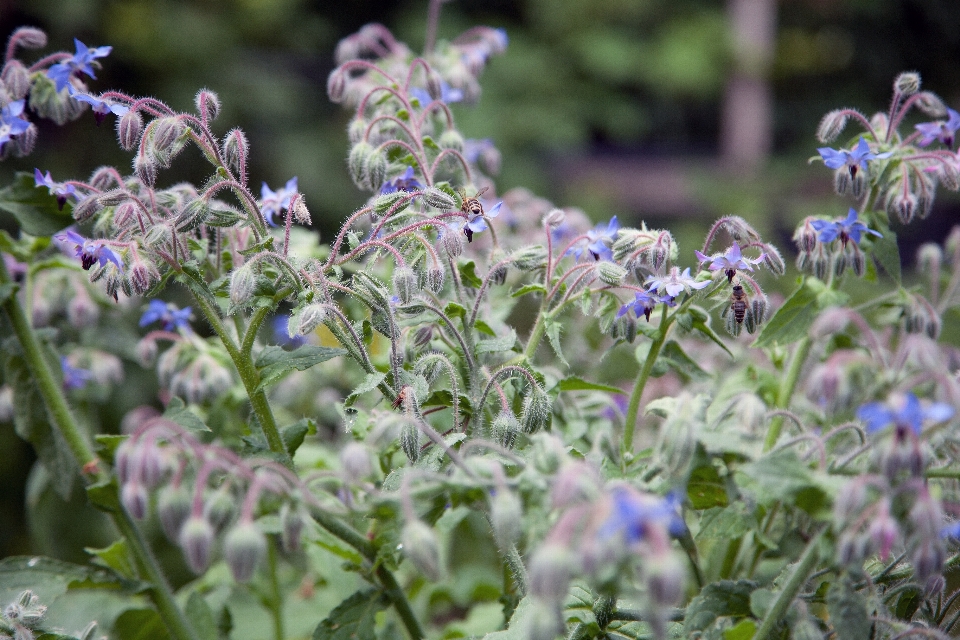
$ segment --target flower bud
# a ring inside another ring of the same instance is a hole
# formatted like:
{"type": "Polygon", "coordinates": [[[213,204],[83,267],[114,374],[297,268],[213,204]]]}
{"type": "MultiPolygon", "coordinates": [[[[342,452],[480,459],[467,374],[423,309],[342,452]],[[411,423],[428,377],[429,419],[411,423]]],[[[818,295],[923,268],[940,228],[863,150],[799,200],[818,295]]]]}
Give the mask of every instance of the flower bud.
{"type": "Polygon", "coordinates": [[[944,187],[951,191],[956,191],[960,190],[960,171],[955,163],[948,160],[940,163],[938,174],[940,180],[944,187]]]}
{"type": "Polygon", "coordinates": [[[213,527],[205,518],[197,516],[191,516],[183,525],[180,532],[179,541],[184,553],[188,565],[195,574],[202,574],[210,564],[214,533],[213,527]]]}
{"type": "Polygon", "coordinates": [[[859,248],[856,244],[850,242],[845,250],[845,258],[848,265],[857,277],[861,277],[864,275],[866,268],[866,261],[864,253],[859,248]]]}
{"type": "Polygon", "coordinates": [[[12,45],[15,41],[16,46],[28,49],[39,49],[45,47],[48,41],[45,32],[40,29],[33,27],[24,26],[16,29],[10,37],[8,43],[12,45]]]}
{"type": "Polygon", "coordinates": [[[207,202],[204,198],[198,198],[187,203],[175,218],[175,225],[177,230],[181,232],[189,231],[195,229],[204,223],[210,215],[210,208],[207,202]]]}
{"type": "Polygon", "coordinates": [[[164,532],[169,540],[176,542],[179,538],[180,532],[184,524],[191,514],[192,499],[188,490],[182,486],[167,485],[160,490],[157,500],[157,512],[164,532]]]}
{"type": "Polygon", "coordinates": [[[854,198],[860,199],[863,195],[866,187],[866,178],[867,172],[864,170],[860,170],[851,178],[850,187],[850,191],[854,198]]]}
{"type": "Polygon", "coordinates": [[[143,129],[143,118],[137,110],[131,109],[117,119],[116,127],[119,144],[124,151],[131,151],[136,147],[143,129]]]}
{"type": "Polygon", "coordinates": [[[522,429],[526,434],[531,434],[535,433],[548,424],[550,418],[552,402],[548,394],[535,384],[533,388],[524,400],[521,416],[521,421],[522,429]]]}
{"type": "Polygon", "coordinates": [[[462,234],[458,233],[456,229],[448,226],[444,229],[440,239],[440,244],[442,249],[449,257],[454,258],[459,257],[463,251],[462,234]]]}
{"type": "Polygon", "coordinates": [[[517,435],[520,430],[520,425],[517,419],[510,410],[505,409],[500,411],[491,423],[490,430],[492,439],[499,444],[507,448],[513,448],[515,444],[517,435]]]}
{"type": "Polygon", "coordinates": [[[367,479],[372,473],[372,467],[370,457],[370,453],[366,446],[358,442],[349,442],[340,452],[339,457],[344,474],[346,478],[349,482],[358,482],[367,479]]]}
{"type": "Polygon", "coordinates": [[[552,475],[557,472],[566,454],[564,443],[554,435],[547,433],[540,433],[532,437],[533,445],[532,460],[535,469],[542,474],[547,475],[552,475]]]}
{"type": "Polygon", "coordinates": [[[441,134],[438,140],[438,145],[444,149],[451,149],[462,153],[465,145],[465,142],[460,132],[452,128],[448,128],[441,134]]]}
{"type": "Polygon", "coordinates": [[[941,265],[943,261],[943,252],[939,245],[932,243],[924,243],[919,249],[917,255],[917,260],[920,270],[925,271],[932,271],[938,269],[941,265]]]}
{"type": "Polygon", "coordinates": [[[214,530],[221,531],[233,518],[236,512],[236,501],[228,490],[221,489],[209,496],[204,506],[203,519],[211,525],[214,530]]]}
{"type": "Polygon", "coordinates": [[[423,192],[424,201],[430,206],[437,209],[447,211],[458,209],[456,202],[452,196],[444,190],[433,187],[428,187],[423,192]]]}
{"type": "Polygon", "coordinates": [[[756,324],[760,324],[765,320],[768,301],[766,295],[761,292],[758,292],[751,300],[750,310],[756,324]]]}
{"type": "MultiPolygon", "coordinates": [[[[134,161],[134,171],[141,182],[148,187],[153,187],[156,181],[158,169],[157,165],[154,161],[143,154],[138,154],[134,161]]],[[[76,219],[76,207],[74,211],[76,219]]]]}
{"type": "Polygon", "coordinates": [[[445,277],[445,271],[442,265],[438,263],[437,264],[433,264],[427,269],[425,281],[426,288],[433,293],[438,294],[443,290],[445,277]]]}
{"type": "Polygon", "coordinates": [[[148,338],[144,338],[139,341],[136,348],[137,358],[142,367],[151,367],[156,358],[158,351],[158,347],[156,341],[148,338]]]}
{"type": "Polygon", "coordinates": [[[256,275],[249,263],[235,268],[231,274],[229,288],[229,294],[231,302],[235,305],[241,305],[245,304],[252,299],[256,288],[256,275]]]}
{"type": "Polygon", "coordinates": [[[12,100],[18,100],[24,98],[30,90],[30,78],[29,73],[24,65],[18,59],[10,59],[4,66],[0,78],[5,86],[9,95],[12,100]]]}
{"type": "Polygon", "coordinates": [[[286,552],[291,553],[298,551],[300,548],[300,541],[304,526],[304,521],[298,509],[288,503],[284,503],[281,508],[280,513],[280,518],[282,527],[281,534],[281,545],[286,552]]]}
{"type": "Polygon", "coordinates": [[[296,223],[308,226],[312,224],[312,220],[311,215],[305,203],[304,195],[299,193],[292,199],[292,212],[293,218],[296,223]]]}
{"type": "MultiPolygon", "coordinates": [[[[420,456],[420,431],[416,424],[411,419],[405,421],[401,428],[400,437],[400,442],[401,448],[411,462],[416,463],[420,456]]],[[[407,392],[412,394],[412,391],[407,392]]]]}
{"type": "Polygon", "coordinates": [[[723,315],[725,322],[725,329],[732,336],[737,337],[741,334],[743,327],[743,323],[737,322],[734,312],[729,312],[730,308],[728,307],[724,310],[723,315]]]}
{"type": "Polygon", "coordinates": [[[763,262],[771,272],[778,276],[783,276],[786,272],[786,266],[782,256],[778,249],[771,244],[764,244],[763,249],[763,262]]]}
{"type": "Polygon", "coordinates": [[[845,165],[834,171],[834,184],[835,192],[839,195],[844,195],[851,187],[851,179],[850,172],[845,165]]]}
{"type": "Polygon", "coordinates": [[[546,248],[541,245],[530,245],[517,250],[511,257],[514,265],[519,269],[523,271],[528,271],[544,267],[546,263],[547,255],[546,248]]]}
{"type": "Polygon", "coordinates": [[[402,547],[405,555],[417,569],[421,573],[429,580],[436,581],[441,578],[441,567],[439,543],[433,530],[423,522],[417,519],[411,519],[404,525],[401,536],[402,547]]]}
{"type": "Polygon", "coordinates": [[[426,89],[428,94],[432,100],[441,100],[443,92],[443,82],[441,76],[432,68],[426,72],[426,89]]]}
{"type": "Polygon", "coordinates": [[[145,518],[148,510],[149,498],[146,488],[140,483],[134,480],[124,484],[121,491],[121,501],[128,513],[134,518],[140,520],[145,518]]]}
{"type": "Polygon", "coordinates": [[[125,189],[121,188],[113,189],[99,195],[98,198],[99,204],[103,207],[114,207],[128,200],[130,195],[125,189]]]}
{"type": "Polygon", "coordinates": [[[842,132],[846,125],[849,117],[841,110],[835,110],[826,114],[821,120],[817,128],[816,135],[817,139],[822,143],[828,143],[832,141],[842,132]]]}
{"type": "Polygon", "coordinates": [[[225,163],[236,172],[241,173],[245,170],[249,149],[249,143],[243,131],[238,128],[233,128],[226,136],[223,143],[223,154],[225,163]]]}
{"type": "Polygon", "coordinates": [[[38,135],[38,130],[36,126],[31,123],[26,130],[15,137],[11,139],[13,153],[17,157],[23,157],[29,155],[35,147],[38,135]]]}
{"type": "Polygon", "coordinates": [[[921,80],[919,73],[915,72],[902,72],[896,78],[894,84],[894,91],[905,97],[915,94],[920,90],[921,80]]]}
{"type": "Polygon", "coordinates": [[[414,333],[412,342],[414,347],[417,349],[421,349],[427,346],[433,338],[433,328],[429,325],[423,325],[417,329],[414,333]]]}
{"type": "Polygon", "coordinates": [[[296,321],[296,326],[293,332],[288,326],[288,334],[292,336],[303,336],[308,335],[316,330],[320,325],[326,321],[329,315],[328,309],[322,304],[314,303],[306,306],[297,314],[291,317],[291,322],[296,321]]]}
{"type": "Polygon", "coordinates": [[[329,100],[336,104],[342,102],[346,89],[346,73],[339,67],[332,71],[328,77],[327,84],[327,91],[329,100]]]}
{"type": "MultiPolygon", "coordinates": [[[[351,149],[348,158],[348,168],[355,185],[361,188],[366,188],[367,183],[366,180],[367,175],[366,168],[368,163],[367,159],[374,151],[373,146],[363,140],[355,144],[351,149]]],[[[377,187],[381,186],[378,183],[377,187]]]]}
{"type": "Polygon", "coordinates": [[[530,563],[528,584],[531,594],[551,603],[561,603],[566,597],[568,591],[574,560],[567,549],[556,543],[548,542],[536,550],[530,563]]]}
{"type": "Polygon", "coordinates": [[[635,340],[637,332],[637,325],[636,321],[631,314],[627,313],[615,319],[611,323],[609,333],[612,339],[617,340],[622,340],[631,343],[635,340]]]}
{"type": "Polygon", "coordinates": [[[564,222],[566,215],[562,209],[554,208],[544,215],[543,220],[543,224],[549,227],[554,228],[559,227],[564,222]]]}
{"type": "Polygon", "coordinates": [[[397,265],[392,278],[394,291],[403,304],[408,304],[417,292],[419,283],[415,272],[410,268],[404,265],[397,265]]]}
{"type": "Polygon", "coordinates": [[[210,121],[215,120],[219,114],[221,105],[218,95],[214,92],[208,89],[202,89],[195,95],[195,104],[197,111],[203,119],[210,121]]]}
{"type": "Polygon", "coordinates": [[[919,93],[919,97],[915,103],[916,107],[925,114],[933,118],[940,118],[947,115],[947,108],[941,99],[935,94],[931,92],[926,91],[919,93]]]}
{"type": "Polygon", "coordinates": [[[267,542],[265,536],[253,522],[239,522],[226,536],[224,540],[224,558],[235,581],[239,583],[244,583],[250,580],[258,565],[266,555],[267,549],[267,542]]]}
{"type": "Polygon", "coordinates": [[[496,542],[501,549],[507,549],[519,539],[522,532],[521,525],[523,510],[521,502],[515,494],[505,487],[496,491],[490,502],[490,519],[496,542]]]}
{"type": "Polygon", "coordinates": [[[831,256],[821,249],[811,256],[811,265],[814,276],[821,280],[825,281],[833,262],[831,256]]]}
{"type": "Polygon", "coordinates": [[[154,149],[161,154],[166,154],[172,151],[174,145],[184,130],[183,125],[179,118],[174,116],[160,118],[154,121],[153,130],[151,139],[154,149]]]}
{"type": "Polygon", "coordinates": [[[386,179],[387,165],[387,160],[384,154],[375,150],[367,155],[364,175],[367,188],[372,190],[379,189],[386,179]]]}
{"type": "Polygon", "coordinates": [[[918,582],[922,584],[926,582],[929,578],[942,573],[945,557],[944,551],[941,542],[936,539],[929,541],[925,541],[920,544],[914,552],[912,559],[912,563],[914,568],[914,574],[918,582]]]}
{"type": "Polygon", "coordinates": [[[610,286],[618,286],[622,284],[627,274],[627,270],[614,262],[606,261],[595,262],[594,267],[599,278],[602,282],[610,286]]]}

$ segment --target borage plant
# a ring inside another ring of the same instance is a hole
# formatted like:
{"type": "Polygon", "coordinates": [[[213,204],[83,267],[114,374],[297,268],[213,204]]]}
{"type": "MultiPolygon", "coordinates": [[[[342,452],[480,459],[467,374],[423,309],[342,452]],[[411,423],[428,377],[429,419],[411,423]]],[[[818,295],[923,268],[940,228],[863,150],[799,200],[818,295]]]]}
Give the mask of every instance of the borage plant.
{"type": "Polygon", "coordinates": [[[78,474],[90,503],[111,517],[118,537],[84,566],[36,557],[0,561],[1,633],[8,637],[94,637],[98,625],[115,637],[232,638],[557,638],[863,638],[948,637],[956,621],[957,510],[956,351],[937,339],[960,288],[960,231],[919,251],[928,286],[904,284],[892,226],[929,215],[937,186],[960,187],[954,138],[960,119],[909,72],[896,79],[891,109],[870,119],[849,108],[827,114],[817,135],[827,145],[852,122],[863,130],[819,155],[853,205],[802,221],[795,234],[801,276],[795,292],[775,311],[760,282],[788,271],[783,258],[744,218],[726,215],[710,228],[701,251],[681,251],[669,230],[598,224],[519,189],[497,196],[498,152],[491,141],[463,138],[450,104],[476,101],[485,64],[508,47],[504,31],[478,27],[416,56],[381,25],[369,25],[340,43],[328,96],[352,109],[348,169],[357,187],[371,194],[367,205],[347,216],[331,244],[319,245],[297,179],[256,193],[247,182],[248,142],[242,131],[213,132],[220,102],[209,89],[197,93],[195,114],[179,112],[156,99],[90,91],[84,83],[111,48],[84,46],[24,64],[15,54],[46,45],[42,32],[22,27],[9,41],[2,73],[2,155],[28,155],[37,140],[33,116],[64,123],[90,109],[99,121],[114,118],[121,148],[133,153],[132,173],[104,166],[86,180],[57,181],[41,167],[4,189],[0,203],[22,225],[18,237],[1,234],[0,298],[4,311],[3,407],[19,434],[35,446],[46,481],[67,497],[78,474]],[[135,359],[156,370],[159,403],[129,412],[118,436],[97,411],[135,359]],[[191,146],[212,165],[202,183],[164,185],[164,169],[191,146]],[[192,578],[175,591],[154,549],[162,535],[178,547],[192,578]],[[142,334],[135,347],[123,345],[120,327],[138,322],[142,334]],[[884,294],[866,298],[860,278],[885,283],[884,294]],[[159,296],[178,289],[193,300],[184,308],[159,296]],[[938,120],[907,127],[911,109],[938,120]]]}

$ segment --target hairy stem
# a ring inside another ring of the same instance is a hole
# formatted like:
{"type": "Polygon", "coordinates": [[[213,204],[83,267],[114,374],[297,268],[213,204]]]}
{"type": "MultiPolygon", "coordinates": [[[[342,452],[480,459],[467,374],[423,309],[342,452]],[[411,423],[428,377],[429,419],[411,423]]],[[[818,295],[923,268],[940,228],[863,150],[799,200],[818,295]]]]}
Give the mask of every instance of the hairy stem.
{"type": "Polygon", "coordinates": [[[666,305],[662,305],[662,314],[657,336],[652,342],[646,359],[638,375],[630,397],[625,419],[622,449],[623,453],[632,452],[634,435],[642,395],[657,358],[666,340],[671,324],[671,319],[668,315],[668,309],[666,305]]]}
{"type": "Polygon", "coordinates": [[[793,572],[767,613],[752,640],[765,640],[770,635],[777,623],[783,616],[801,588],[806,581],[819,556],[818,549],[820,539],[822,535],[822,531],[812,537],[800,558],[793,572]]]}

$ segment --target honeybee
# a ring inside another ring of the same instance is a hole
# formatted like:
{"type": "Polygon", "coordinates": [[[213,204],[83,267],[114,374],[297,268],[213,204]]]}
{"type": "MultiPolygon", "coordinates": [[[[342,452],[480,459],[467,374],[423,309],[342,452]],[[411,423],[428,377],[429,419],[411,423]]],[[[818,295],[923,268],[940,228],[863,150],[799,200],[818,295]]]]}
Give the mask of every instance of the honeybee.
{"type": "Polygon", "coordinates": [[[742,285],[733,285],[731,297],[730,307],[734,315],[734,318],[737,324],[742,324],[746,316],[748,303],[746,294],[742,285]]]}
{"type": "MultiPolygon", "coordinates": [[[[465,193],[461,191],[463,202],[461,208],[461,212],[469,216],[475,217],[484,215],[484,210],[482,204],[478,198],[489,189],[486,187],[476,193],[474,197],[467,198],[465,193]]],[[[472,242],[473,230],[464,225],[463,232],[467,238],[468,242],[472,242]]]]}

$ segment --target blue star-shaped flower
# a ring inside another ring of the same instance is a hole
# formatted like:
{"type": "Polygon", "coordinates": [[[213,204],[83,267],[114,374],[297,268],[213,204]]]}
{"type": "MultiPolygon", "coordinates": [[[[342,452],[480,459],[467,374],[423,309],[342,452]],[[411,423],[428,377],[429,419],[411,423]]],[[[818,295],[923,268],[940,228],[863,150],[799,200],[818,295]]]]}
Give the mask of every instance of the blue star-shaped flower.
{"type": "Polygon", "coordinates": [[[72,366],[69,362],[66,356],[61,356],[60,362],[63,375],[63,388],[66,390],[73,390],[83,388],[92,378],[92,372],[88,370],[72,366]]]}
{"type": "Polygon", "coordinates": [[[866,140],[861,136],[856,147],[850,151],[844,150],[835,150],[827,147],[817,149],[823,159],[825,165],[833,170],[846,166],[853,178],[859,169],[866,171],[868,161],[875,159],[884,159],[891,156],[893,152],[887,152],[878,154],[872,153],[866,140]]]}
{"type": "Polygon", "coordinates": [[[385,182],[381,187],[380,194],[383,195],[400,191],[407,192],[420,191],[425,187],[416,179],[413,167],[409,165],[403,174],[392,181],[385,182]]]}
{"type": "Polygon", "coordinates": [[[76,197],[74,185],[65,183],[57,183],[53,181],[49,170],[43,175],[38,168],[35,168],[35,184],[38,188],[42,186],[48,188],[50,194],[56,197],[59,209],[62,209],[69,197],[76,197]]]}
{"type": "Polygon", "coordinates": [[[813,220],[810,225],[819,232],[818,240],[823,243],[829,243],[839,238],[844,246],[851,240],[856,244],[860,243],[863,233],[869,233],[878,237],[883,237],[880,233],[870,229],[863,223],[858,221],[855,208],[850,208],[846,219],[842,221],[813,220]]]}
{"type": "Polygon", "coordinates": [[[912,392],[892,397],[887,403],[874,402],[861,406],[857,412],[857,418],[865,422],[867,431],[871,433],[884,428],[890,424],[894,424],[898,432],[904,432],[908,429],[916,435],[920,434],[924,421],[942,422],[951,418],[955,412],[953,407],[945,403],[936,402],[924,406],[912,392]]]}
{"type": "Polygon", "coordinates": [[[710,285],[711,280],[698,281],[690,275],[690,267],[686,268],[681,274],[679,267],[671,267],[670,272],[664,276],[652,276],[648,277],[646,283],[649,287],[651,291],[655,291],[665,293],[673,299],[682,292],[691,293],[691,290],[697,290],[702,289],[710,285]]]}
{"type": "Polygon", "coordinates": [[[488,228],[485,218],[496,218],[499,214],[503,203],[500,201],[488,211],[483,214],[468,214],[467,220],[462,229],[469,242],[472,242],[472,238],[474,234],[484,231],[488,228]]]}
{"type": "Polygon", "coordinates": [[[655,295],[655,291],[644,290],[635,292],[635,300],[622,306],[615,317],[620,318],[632,309],[638,319],[642,314],[648,322],[652,312],[657,304],[665,301],[659,296],[655,295]]]}
{"type": "Polygon", "coordinates": [[[81,259],[83,269],[88,270],[97,262],[102,268],[108,261],[114,263],[117,267],[122,269],[122,264],[116,254],[101,240],[93,240],[84,238],[71,229],[54,237],[62,242],[75,245],[75,255],[81,259]]]}
{"type": "Polygon", "coordinates": [[[588,231],[584,240],[576,244],[567,251],[568,254],[572,253],[578,261],[586,249],[596,261],[605,260],[612,260],[611,246],[616,238],[619,228],[617,216],[613,216],[605,226],[601,223],[588,231]]]}
{"type": "Polygon", "coordinates": [[[74,99],[91,105],[92,109],[97,125],[100,125],[108,114],[112,113],[118,116],[122,116],[129,111],[129,107],[112,101],[100,99],[84,93],[76,91],[71,85],[69,89],[70,96],[74,99]]]}
{"type": "Polygon", "coordinates": [[[294,349],[305,344],[307,340],[306,336],[300,335],[294,336],[290,336],[288,327],[290,315],[279,315],[273,318],[272,323],[273,334],[274,338],[280,345],[289,347],[294,349]]]}
{"type": "Polygon", "coordinates": [[[68,85],[71,76],[75,73],[83,73],[96,80],[95,72],[91,64],[95,59],[105,57],[111,52],[112,46],[89,48],[81,42],[75,38],[76,53],[71,57],[53,65],[47,71],[47,76],[54,81],[58,92],[68,85]]]}
{"type": "Polygon", "coordinates": [[[191,307],[187,306],[182,309],[171,303],[166,303],[160,300],[155,299],[150,301],[148,307],[141,317],[139,323],[139,327],[144,327],[155,322],[160,322],[163,330],[171,332],[181,328],[188,330],[190,329],[189,322],[191,314],[191,307]]]}
{"type": "Polygon", "coordinates": [[[952,148],[957,130],[960,129],[960,113],[952,109],[947,108],[949,116],[948,121],[938,121],[930,123],[922,123],[914,126],[921,133],[921,137],[917,143],[921,146],[927,146],[935,140],[939,140],[944,145],[952,148]]]}
{"type": "MultiPolygon", "coordinates": [[[[463,101],[464,97],[464,92],[460,89],[451,87],[446,81],[441,81],[441,94],[440,101],[447,104],[451,104],[463,101]]],[[[421,106],[427,105],[433,101],[428,92],[422,88],[417,87],[409,89],[409,95],[418,100],[421,106]]]]}
{"type": "Polygon", "coordinates": [[[661,498],[641,493],[629,487],[619,486],[614,488],[611,495],[612,507],[606,520],[598,530],[598,536],[603,539],[616,535],[622,535],[625,543],[631,544],[643,541],[650,526],[665,526],[671,535],[681,535],[686,527],[679,513],[679,502],[674,494],[661,498]]]}
{"type": "Polygon", "coordinates": [[[284,187],[275,192],[269,188],[266,182],[262,182],[261,195],[261,211],[266,221],[272,226],[278,226],[274,221],[274,216],[279,216],[282,210],[289,208],[292,197],[298,193],[298,181],[297,177],[293,177],[288,181],[284,187]]]}
{"type": "Polygon", "coordinates": [[[12,138],[25,132],[30,127],[30,122],[23,118],[21,114],[23,113],[26,100],[22,99],[9,103],[0,110],[0,149],[12,138]]]}
{"type": "Polygon", "coordinates": [[[701,263],[712,261],[708,268],[711,272],[716,271],[723,270],[729,281],[731,281],[737,270],[748,271],[753,271],[753,266],[761,263],[765,259],[765,254],[761,254],[758,258],[752,259],[743,257],[738,243],[734,242],[724,255],[713,257],[705,255],[699,251],[694,252],[701,263]]]}

